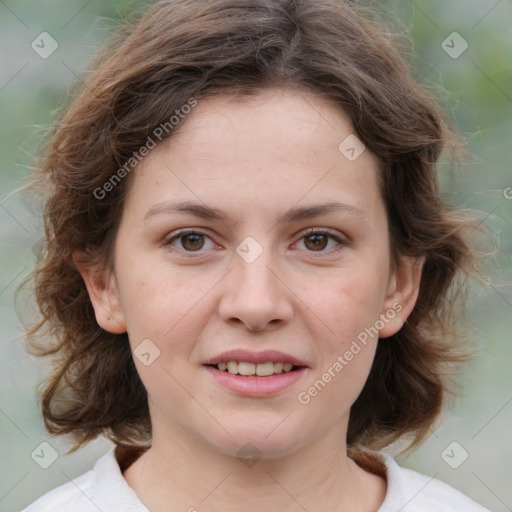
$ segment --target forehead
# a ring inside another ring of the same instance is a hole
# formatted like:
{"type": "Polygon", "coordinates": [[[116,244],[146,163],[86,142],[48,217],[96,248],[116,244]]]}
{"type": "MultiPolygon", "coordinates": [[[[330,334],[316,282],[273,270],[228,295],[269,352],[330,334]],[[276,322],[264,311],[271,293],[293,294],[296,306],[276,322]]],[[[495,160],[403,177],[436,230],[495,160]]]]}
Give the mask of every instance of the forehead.
{"type": "Polygon", "coordinates": [[[285,202],[291,204],[325,201],[343,201],[363,210],[372,209],[372,204],[379,196],[377,181],[377,160],[356,137],[350,120],[333,102],[310,93],[281,90],[268,90],[255,97],[220,95],[201,100],[171,137],[158,145],[136,168],[135,178],[127,198],[130,205],[146,209],[161,201],[190,199],[202,201],[215,208],[243,210],[253,204],[266,210],[277,209],[285,202]]]}
{"type": "MultiPolygon", "coordinates": [[[[218,160],[222,159],[223,153],[229,160],[230,152],[237,151],[240,158],[245,149],[248,158],[253,159],[257,153],[260,160],[267,156],[292,156],[297,160],[313,160],[320,154],[327,150],[329,154],[338,157],[339,145],[348,135],[355,136],[351,121],[341,108],[331,100],[309,92],[280,89],[268,89],[255,96],[246,96],[223,94],[200,100],[197,106],[185,120],[174,136],[162,144],[162,150],[166,147],[182,152],[192,151],[188,158],[214,157],[218,160]],[[224,151],[219,152],[216,147],[224,151]]],[[[362,156],[366,163],[376,164],[374,157],[368,153],[362,156]]]]}

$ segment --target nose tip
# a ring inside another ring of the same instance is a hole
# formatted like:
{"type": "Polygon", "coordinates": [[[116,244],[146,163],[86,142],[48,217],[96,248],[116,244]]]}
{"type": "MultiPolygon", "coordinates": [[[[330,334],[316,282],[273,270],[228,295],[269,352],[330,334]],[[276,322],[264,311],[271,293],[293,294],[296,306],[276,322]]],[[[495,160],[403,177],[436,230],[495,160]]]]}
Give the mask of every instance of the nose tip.
{"type": "Polygon", "coordinates": [[[239,326],[244,326],[249,331],[254,333],[265,330],[277,328],[291,319],[293,311],[287,291],[287,287],[283,285],[269,265],[271,254],[264,251],[258,257],[250,263],[243,257],[239,258],[233,270],[225,281],[225,287],[219,309],[220,316],[226,321],[239,326]]]}

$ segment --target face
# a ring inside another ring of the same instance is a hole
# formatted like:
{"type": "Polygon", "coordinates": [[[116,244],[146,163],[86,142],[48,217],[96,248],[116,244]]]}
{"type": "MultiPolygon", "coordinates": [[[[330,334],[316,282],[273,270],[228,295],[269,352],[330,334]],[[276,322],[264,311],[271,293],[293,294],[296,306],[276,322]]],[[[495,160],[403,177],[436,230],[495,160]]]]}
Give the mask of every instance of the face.
{"type": "Polygon", "coordinates": [[[84,275],[100,326],[111,332],[128,332],[135,363],[149,397],[154,436],[179,432],[221,452],[233,454],[250,441],[268,458],[289,454],[333,431],[345,434],[350,408],[366,382],[378,340],[398,331],[414,305],[419,275],[416,266],[406,260],[396,271],[391,271],[387,216],[377,182],[378,162],[367,148],[354,160],[360,147],[341,142],[355,132],[347,117],[328,101],[310,94],[273,90],[242,101],[226,94],[201,101],[174,137],[153,149],[137,168],[127,196],[115,244],[114,267],[98,285],[84,275]],[[237,369],[244,374],[258,371],[266,375],[233,375],[212,364],[229,361],[242,362],[237,369]]]}

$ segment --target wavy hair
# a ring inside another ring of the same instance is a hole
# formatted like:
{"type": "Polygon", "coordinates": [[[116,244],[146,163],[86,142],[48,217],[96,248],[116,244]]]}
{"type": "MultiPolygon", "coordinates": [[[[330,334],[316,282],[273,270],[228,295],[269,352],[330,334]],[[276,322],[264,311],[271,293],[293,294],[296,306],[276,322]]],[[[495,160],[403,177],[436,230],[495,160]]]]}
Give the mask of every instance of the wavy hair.
{"type": "MultiPolygon", "coordinates": [[[[125,196],[134,175],[125,168],[124,178],[100,198],[98,191],[144,146],[157,128],[194,97],[198,102],[211,95],[225,93],[246,97],[273,87],[312,92],[331,100],[348,115],[358,136],[380,162],[380,185],[389,220],[392,262],[397,265],[402,255],[425,258],[417,303],[405,326],[385,343],[379,343],[369,377],[349,416],[347,446],[353,457],[384,447],[406,436],[414,447],[426,436],[452,389],[452,367],[466,358],[453,309],[461,285],[475,264],[467,236],[470,217],[444,203],[438,188],[436,163],[444,147],[461,145],[461,137],[452,129],[434,95],[413,79],[401,42],[366,11],[352,2],[337,0],[166,0],[156,2],[133,23],[126,23],[101,51],[82,85],[53,126],[48,143],[37,164],[28,188],[43,197],[45,242],[41,256],[31,277],[41,317],[28,331],[28,349],[35,356],[55,356],[55,364],[39,395],[46,429],[53,434],[73,436],[72,452],[101,434],[121,446],[148,446],[151,441],[151,425],[146,391],[135,368],[127,334],[110,334],[99,327],[85,285],[72,257],[74,250],[83,250],[91,260],[109,265],[125,196]]],[[[162,137],[172,137],[175,132],[168,129],[162,137]]]]}

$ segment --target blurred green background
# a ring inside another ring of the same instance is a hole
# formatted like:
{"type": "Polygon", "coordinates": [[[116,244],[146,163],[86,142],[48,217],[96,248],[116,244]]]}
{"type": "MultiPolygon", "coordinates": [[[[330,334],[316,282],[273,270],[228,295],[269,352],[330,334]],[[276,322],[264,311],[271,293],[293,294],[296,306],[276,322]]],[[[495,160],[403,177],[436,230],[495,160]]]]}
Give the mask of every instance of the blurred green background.
{"type": "MultiPolygon", "coordinates": [[[[464,392],[458,401],[444,412],[440,423],[426,443],[411,455],[397,457],[401,464],[447,482],[494,511],[512,511],[512,381],[511,376],[512,346],[510,332],[512,325],[512,171],[511,160],[512,132],[511,43],[512,5],[510,0],[433,0],[429,1],[391,0],[373,4],[399,23],[400,30],[410,30],[416,51],[411,61],[416,78],[433,89],[446,88],[440,99],[468,142],[468,152],[461,166],[440,165],[442,190],[451,203],[480,211],[480,221],[492,235],[490,242],[496,252],[485,259],[485,272],[489,285],[474,284],[469,298],[468,331],[479,352],[460,377],[464,392]],[[467,455],[467,459],[456,469],[445,462],[447,450],[459,462],[467,455]]],[[[136,1],[38,0],[0,0],[0,112],[1,118],[0,227],[0,512],[18,511],[45,492],[85,472],[112,445],[101,438],[73,455],[63,456],[68,448],[64,439],[51,439],[44,430],[36,401],[35,387],[47,370],[43,362],[26,355],[19,319],[30,315],[31,304],[22,299],[15,310],[14,290],[34,266],[41,230],[36,206],[23,203],[18,192],[43,132],[52,122],[52,112],[65,102],[66,91],[75,81],[117,21],[144,4],[136,1]],[[30,456],[43,441],[49,441],[61,456],[47,469],[40,468],[30,456]],[[42,31],[48,32],[59,43],[56,51],[44,60],[30,46],[42,31]]]]}

